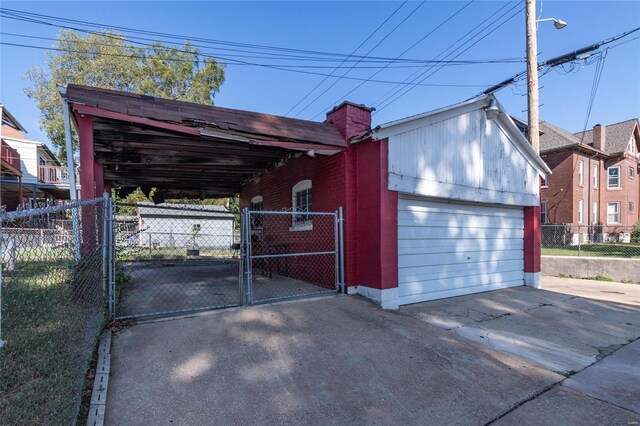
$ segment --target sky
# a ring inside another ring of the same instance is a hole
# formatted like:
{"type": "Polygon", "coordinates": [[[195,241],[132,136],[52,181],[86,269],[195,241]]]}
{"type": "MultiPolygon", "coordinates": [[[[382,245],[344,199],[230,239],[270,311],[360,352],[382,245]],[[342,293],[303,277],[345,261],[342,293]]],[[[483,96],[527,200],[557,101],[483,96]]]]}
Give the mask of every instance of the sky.
{"type": "MultiPolygon", "coordinates": [[[[385,1],[327,2],[300,1],[278,2],[214,2],[128,1],[14,2],[2,0],[1,7],[98,23],[105,27],[118,26],[176,34],[191,38],[201,38],[345,54],[357,55],[396,58],[408,48],[424,39],[399,58],[425,60],[442,59],[441,52],[475,27],[481,28],[495,12],[505,6],[501,13],[524,3],[475,0],[449,21],[441,24],[470,1],[409,1],[405,3],[385,1]]],[[[333,74],[287,116],[321,121],[330,108],[345,99],[377,108],[372,118],[375,125],[464,101],[485,89],[525,69],[525,12],[519,12],[495,31],[456,58],[467,63],[447,66],[435,72],[436,68],[416,68],[415,63],[397,62],[372,77],[380,69],[360,68],[349,70],[345,77],[382,80],[388,83],[369,81],[354,90],[362,82],[341,77],[355,59],[334,71],[339,62],[321,63],[325,68],[289,68],[299,71],[333,74]],[[431,86],[396,86],[416,71],[430,77],[421,82],[431,86]],[[383,95],[403,87],[411,90],[391,103],[385,103],[383,95]]],[[[538,30],[538,53],[541,61],[572,51],[640,26],[640,1],[537,1],[538,17],[560,19],[568,23],[566,28],[557,31],[551,22],[540,22],[538,30]]],[[[228,63],[226,67],[226,80],[213,102],[219,106],[284,115],[326,77],[263,67],[228,63]]],[[[640,38],[607,50],[598,87],[587,124],[587,129],[596,124],[611,124],[640,116],[640,38]]],[[[596,70],[596,61],[553,69],[540,79],[540,118],[573,132],[584,130],[596,70]]],[[[31,139],[48,142],[39,124],[39,111],[35,103],[23,93],[29,83],[22,77],[30,67],[38,65],[46,68],[46,51],[0,45],[0,100],[27,129],[31,139]]],[[[57,28],[0,18],[0,42],[50,47],[53,42],[8,35],[14,33],[40,37],[56,37],[57,28]]],[[[526,119],[526,79],[495,94],[511,115],[526,119]]],[[[264,64],[316,65],[320,62],[284,62],[279,59],[245,59],[264,64]]],[[[202,50],[221,56],[228,55],[212,46],[202,50]]],[[[639,32],[619,41],[629,40],[640,36],[639,32]]],[[[362,61],[358,66],[372,65],[362,61]]]]}

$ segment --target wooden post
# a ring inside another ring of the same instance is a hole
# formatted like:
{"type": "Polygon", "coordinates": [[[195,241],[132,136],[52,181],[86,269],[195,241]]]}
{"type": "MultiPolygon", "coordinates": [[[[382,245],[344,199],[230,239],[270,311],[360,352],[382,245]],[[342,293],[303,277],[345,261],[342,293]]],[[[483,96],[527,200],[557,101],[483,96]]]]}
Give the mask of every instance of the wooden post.
{"type": "Polygon", "coordinates": [[[539,114],[538,107],[539,103],[538,98],[538,72],[537,49],[536,18],[536,4],[535,0],[526,0],[526,45],[527,67],[528,111],[528,128],[529,140],[535,152],[539,154],[539,114]]]}
{"type": "MultiPolygon", "coordinates": [[[[94,154],[93,125],[92,116],[79,114],[77,117],[79,144],[80,148],[80,166],[81,172],[80,177],[81,187],[80,192],[81,196],[81,200],[90,200],[96,197],[95,188],[95,167],[94,154]]],[[[82,236],[81,249],[82,255],[86,255],[94,250],[96,243],[96,224],[95,205],[82,206],[81,213],[81,224],[82,236]]]]}

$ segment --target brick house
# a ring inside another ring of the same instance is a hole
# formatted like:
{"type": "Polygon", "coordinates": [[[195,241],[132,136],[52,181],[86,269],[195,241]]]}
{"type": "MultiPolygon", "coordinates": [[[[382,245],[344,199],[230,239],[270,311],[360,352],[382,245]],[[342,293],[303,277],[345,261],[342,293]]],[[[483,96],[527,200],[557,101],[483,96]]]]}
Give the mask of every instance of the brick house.
{"type": "MultiPolygon", "coordinates": [[[[370,108],[347,101],[332,109],[322,123],[217,107],[212,107],[69,84],[64,94],[78,130],[81,168],[81,199],[91,199],[114,187],[120,190],[144,185],[173,196],[190,193],[220,196],[240,195],[240,207],[257,213],[258,222],[243,216],[244,237],[253,241],[253,227],[260,228],[261,247],[286,250],[277,257],[288,264],[274,272],[319,285],[332,284],[348,294],[360,294],[387,308],[424,301],[523,285],[540,286],[540,178],[551,172],[495,97],[490,95],[372,127],[370,108]],[[319,246],[339,225],[324,229],[316,214],[344,211],[343,237],[330,241],[341,248],[334,267],[322,277],[316,263],[302,260],[308,254],[331,251],[319,246]],[[267,217],[287,218],[268,227],[267,217]],[[338,262],[345,279],[337,281],[338,262]]],[[[254,265],[261,270],[269,265],[254,265]]],[[[91,228],[84,232],[90,239],[91,228]]]]}
{"type": "MultiPolygon", "coordinates": [[[[546,174],[548,170],[511,119],[501,108],[498,117],[489,118],[485,110],[497,102],[492,97],[456,105],[371,128],[371,109],[346,101],[327,114],[327,122],[335,125],[348,144],[347,149],[331,156],[316,157],[300,154],[243,186],[240,195],[241,208],[270,211],[309,209],[316,211],[331,211],[343,205],[345,211],[345,237],[346,281],[349,292],[356,292],[390,309],[405,304],[526,284],[536,286],[539,279],[536,250],[539,256],[538,176],[546,174]],[[474,162],[457,162],[450,154],[465,148],[474,153],[474,162]],[[302,192],[313,196],[313,204],[299,205],[302,192]]],[[[314,227],[290,233],[288,244],[302,246],[313,239],[314,227]]]]}
{"type": "Polygon", "coordinates": [[[568,224],[604,227],[602,232],[616,228],[620,230],[629,229],[640,220],[640,180],[637,175],[640,170],[640,130],[636,118],[610,125],[597,125],[588,131],[573,134],[546,122],[540,124],[541,135],[540,139],[541,157],[554,173],[542,182],[541,199],[541,222],[551,224],[568,224]]]}

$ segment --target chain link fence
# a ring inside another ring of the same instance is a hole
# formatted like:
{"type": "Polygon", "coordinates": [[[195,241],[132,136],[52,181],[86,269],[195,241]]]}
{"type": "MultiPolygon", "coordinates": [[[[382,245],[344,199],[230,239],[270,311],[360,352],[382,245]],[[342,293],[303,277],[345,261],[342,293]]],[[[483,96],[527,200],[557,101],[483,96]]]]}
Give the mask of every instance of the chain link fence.
{"type": "Polygon", "coordinates": [[[246,210],[243,214],[243,230],[247,253],[246,272],[249,284],[246,293],[248,303],[258,303],[335,292],[341,282],[340,269],[341,263],[339,241],[340,223],[338,212],[312,212],[250,211],[246,210]]]}
{"type": "Polygon", "coordinates": [[[632,258],[640,258],[640,226],[616,226],[596,225],[548,224],[542,226],[542,255],[592,256],[632,258]]]}
{"type": "Polygon", "coordinates": [[[75,424],[79,414],[87,370],[100,331],[105,321],[105,289],[108,279],[108,256],[107,237],[109,204],[102,198],[93,200],[0,214],[0,251],[2,258],[0,303],[1,307],[0,338],[3,342],[0,352],[0,411],[2,424],[75,424]]]}
{"type": "Polygon", "coordinates": [[[239,275],[239,234],[236,230],[237,216],[222,206],[189,204],[141,204],[117,204],[114,224],[116,256],[116,285],[114,293],[114,317],[123,319],[127,318],[175,314],[240,305],[239,275]]]}

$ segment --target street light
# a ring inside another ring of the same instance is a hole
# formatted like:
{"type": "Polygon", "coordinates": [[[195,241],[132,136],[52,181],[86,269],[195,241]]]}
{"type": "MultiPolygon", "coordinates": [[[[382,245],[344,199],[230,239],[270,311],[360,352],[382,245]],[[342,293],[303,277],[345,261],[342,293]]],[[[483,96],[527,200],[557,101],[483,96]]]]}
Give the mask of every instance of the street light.
{"type": "Polygon", "coordinates": [[[554,27],[557,29],[562,29],[567,26],[566,22],[562,20],[554,18],[546,18],[544,19],[536,20],[535,22],[537,23],[542,22],[546,22],[553,21],[554,23],[554,27]]]}

